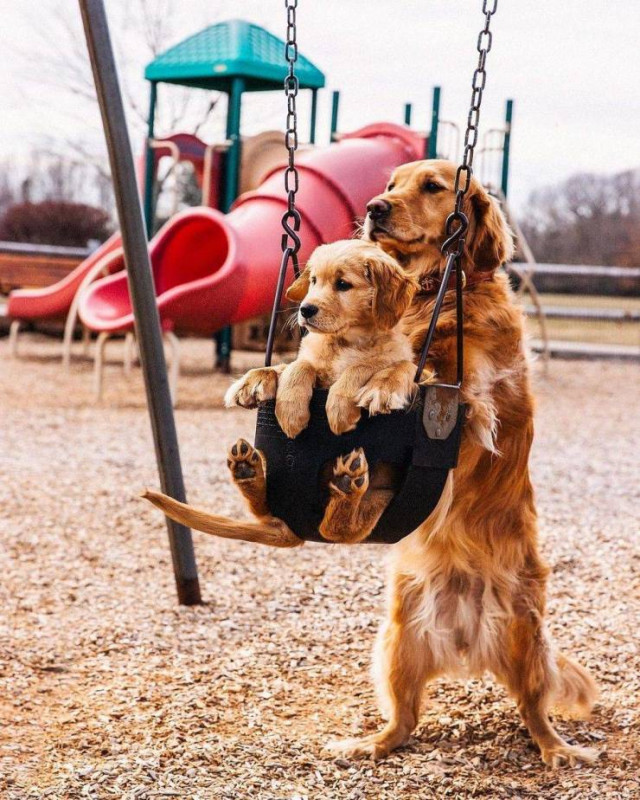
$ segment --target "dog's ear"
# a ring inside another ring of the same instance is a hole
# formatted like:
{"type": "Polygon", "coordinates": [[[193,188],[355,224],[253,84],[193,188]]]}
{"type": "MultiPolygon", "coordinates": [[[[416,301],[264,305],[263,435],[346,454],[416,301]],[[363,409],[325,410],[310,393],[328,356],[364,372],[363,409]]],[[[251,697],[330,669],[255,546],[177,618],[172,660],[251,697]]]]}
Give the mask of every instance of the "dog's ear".
{"type": "Polygon", "coordinates": [[[512,259],[514,252],[513,236],[497,200],[492,197],[480,185],[473,183],[474,190],[470,200],[472,217],[466,247],[465,271],[468,275],[475,270],[484,271],[491,271],[512,259]]]}
{"type": "Polygon", "coordinates": [[[366,263],[367,276],[373,287],[373,312],[376,319],[381,328],[388,330],[396,326],[407,309],[418,287],[417,282],[389,257],[383,258],[368,257],[366,263]]]}
{"type": "Polygon", "coordinates": [[[308,292],[310,283],[310,274],[308,266],[293,283],[289,287],[286,292],[286,298],[291,301],[297,303],[301,302],[308,292]]]}

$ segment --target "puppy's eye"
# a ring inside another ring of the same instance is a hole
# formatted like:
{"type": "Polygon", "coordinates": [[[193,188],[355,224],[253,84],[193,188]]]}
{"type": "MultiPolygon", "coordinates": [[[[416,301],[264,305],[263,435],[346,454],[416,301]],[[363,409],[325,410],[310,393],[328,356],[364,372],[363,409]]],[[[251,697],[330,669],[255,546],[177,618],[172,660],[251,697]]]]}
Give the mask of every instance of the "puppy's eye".
{"type": "Polygon", "coordinates": [[[316,283],[316,277],[314,276],[310,278],[310,284],[315,285],[316,283]]]}
{"type": "Polygon", "coordinates": [[[335,284],[335,289],[340,292],[345,292],[353,288],[353,284],[348,282],[343,279],[338,279],[335,284]]]}
{"type": "Polygon", "coordinates": [[[424,183],[423,188],[424,192],[433,194],[441,191],[445,188],[433,181],[429,180],[424,183]]]}
{"type": "Polygon", "coordinates": [[[386,189],[386,191],[390,192],[391,190],[392,192],[395,187],[395,183],[391,182],[393,183],[389,183],[386,189]]]}

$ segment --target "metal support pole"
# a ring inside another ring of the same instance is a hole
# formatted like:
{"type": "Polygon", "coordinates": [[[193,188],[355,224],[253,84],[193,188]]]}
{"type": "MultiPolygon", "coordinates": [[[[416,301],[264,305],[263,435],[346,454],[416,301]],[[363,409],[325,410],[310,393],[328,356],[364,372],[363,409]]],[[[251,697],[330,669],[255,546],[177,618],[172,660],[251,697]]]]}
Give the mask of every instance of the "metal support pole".
{"type": "Polygon", "coordinates": [[[244,79],[234,77],[228,99],[227,121],[226,128],[226,138],[231,143],[225,159],[225,182],[223,203],[220,210],[227,214],[237,196],[238,191],[241,156],[241,140],[240,136],[241,118],[241,102],[244,89],[244,79]]]}
{"type": "Polygon", "coordinates": [[[439,120],[440,108],[441,87],[435,86],[433,89],[432,108],[430,133],[428,143],[427,157],[431,159],[437,158],[437,144],[439,120]]]}
{"type": "Polygon", "coordinates": [[[310,127],[309,144],[315,144],[316,138],[317,109],[318,90],[313,88],[312,92],[311,109],[310,123],[310,127]]]}
{"type": "Polygon", "coordinates": [[[145,166],[144,189],[144,216],[147,234],[147,238],[151,239],[153,234],[154,220],[154,190],[155,168],[155,159],[153,150],[150,145],[150,141],[154,138],[155,115],[157,100],[157,85],[155,81],[152,81],[150,91],[147,139],[145,145],[145,166]]]}
{"type": "MultiPolygon", "coordinates": [[[[186,501],[175,423],[171,401],[160,327],[140,200],[136,183],[134,165],[103,0],[79,0],[87,43],[108,149],[138,342],[162,491],[182,502],[186,501]]],[[[167,519],[168,532],[179,603],[186,605],[199,604],[201,600],[197,571],[190,529],[167,519]]]]}
{"type": "Polygon", "coordinates": [[[509,172],[510,144],[514,101],[509,98],[506,102],[505,127],[502,162],[501,189],[504,196],[507,198],[509,172]]]}
{"type": "Polygon", "coordinates": [[[412,111],[412,104],[406,103],[404,109],[404,124],[411,127],[412,111]]]}
{"type": "MultiPolygon", "coordinates": [[[[231,144],[226,154],[225,165],[224,195],[220,210],[227,214],[238,195],[241,158],[241,101],[245,86],[244,79],[234,77],[228,99],[226,137],[231,144]]],[[[229,325],[214,334],[216,352],[215,361],[215,368],[225,373],[229,373],[232,347],[232,330],[229,325]]]]}
{"type": "Polygon", "coordinates": [[[338,128],[338,117],[339,109],[340,91],[333,91],[332,96],[332,106],[331,121],[330,140],[331,142],[335,141],[338,128]]]}

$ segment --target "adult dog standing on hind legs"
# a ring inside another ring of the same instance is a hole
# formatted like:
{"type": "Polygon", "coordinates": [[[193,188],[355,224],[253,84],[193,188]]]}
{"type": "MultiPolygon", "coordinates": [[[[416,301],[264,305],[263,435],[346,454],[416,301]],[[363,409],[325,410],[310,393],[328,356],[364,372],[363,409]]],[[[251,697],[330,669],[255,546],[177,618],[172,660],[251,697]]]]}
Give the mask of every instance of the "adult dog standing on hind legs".
{"type": "MultiPolygon", "coordinates": [[[[462,397],[468,409],[458,464],[436,509],[422,526],[392,548],[387,615],[375,647],[373,673],[385,726],[376,734],[331,744],[332,749],[347,755],[380,758],[405,743],[417,725],[423,691],[428,681],[440,675],[471,676],[492,672],[514,697],[521,715],[546,764],[553,767],[595,760],[595,751],[566,743],[554,729],[548,713],[553,704],[588,715],[598,691],[586,670],[554,649],[545,626],[546,583],[549,571],[539,555],[536,508],[527,464],[533,436],[533,406],[521,313],[514,301],[506,276],[495,271],[513,255],[512,238],[499,207],[474,178],[462,206],[469,223],[462,263],[467,282],[464,294],[464,373],[462,397]]],[[[402,320],[417,355],[425,338],[444,262],[441,252],[446,220],[454,205],[455,164],[437,159],[404,165],[395,171],[385,192],[370,201],[363,235],[394,257],[422,286],[402,320]]],[[[455,290],[447,291],[428,362],[438,381],[454,382],[456,366],[455,290]]],[[[278,371],[266,369],[249,372],[241,392],[246,405],[256,405],[265,384],[277,385],[278,371]]],[[[389,382],[374,375],[365,388],[370,407],[389,408],[389,382]]]]}

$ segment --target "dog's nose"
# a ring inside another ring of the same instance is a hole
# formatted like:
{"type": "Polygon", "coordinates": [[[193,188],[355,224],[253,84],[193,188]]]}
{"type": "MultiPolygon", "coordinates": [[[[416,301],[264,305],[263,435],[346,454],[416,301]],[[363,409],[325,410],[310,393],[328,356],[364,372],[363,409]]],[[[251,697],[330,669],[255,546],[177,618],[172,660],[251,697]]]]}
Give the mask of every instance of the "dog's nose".
{"type": "Polygon", "coordinates": [[[371,201],[367,206],[367,211],[371,219],[375,221],[384,219],[388,216],[391,210],[391,204],[386,200],[379,198],[371,201]]]}
{"type": "Polygon", "coordinates": [[[315,315],[318,311],[318,307],[314,305],[310,304],[305,304],[300,307],[300,313],[304,319],[309,319],[315,315]]]}

